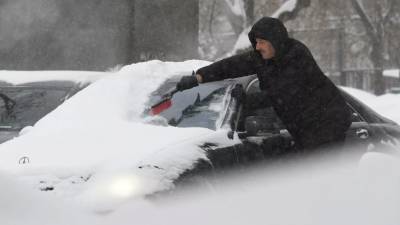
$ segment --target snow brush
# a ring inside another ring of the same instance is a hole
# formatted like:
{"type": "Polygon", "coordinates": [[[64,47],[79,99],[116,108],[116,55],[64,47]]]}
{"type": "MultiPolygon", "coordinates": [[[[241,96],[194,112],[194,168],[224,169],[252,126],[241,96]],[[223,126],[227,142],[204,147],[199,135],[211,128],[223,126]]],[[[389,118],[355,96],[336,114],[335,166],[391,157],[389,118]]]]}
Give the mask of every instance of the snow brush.
{"type": "Polygon", "coordinates": [[[172,106],[172,98],[174,94],[178,92],[178,91],[175,87],[175,89],[164,95],[163,95],[161,100],[152,106],[151,106],[149,114],[154,116],[159,114],[172,106]]]}

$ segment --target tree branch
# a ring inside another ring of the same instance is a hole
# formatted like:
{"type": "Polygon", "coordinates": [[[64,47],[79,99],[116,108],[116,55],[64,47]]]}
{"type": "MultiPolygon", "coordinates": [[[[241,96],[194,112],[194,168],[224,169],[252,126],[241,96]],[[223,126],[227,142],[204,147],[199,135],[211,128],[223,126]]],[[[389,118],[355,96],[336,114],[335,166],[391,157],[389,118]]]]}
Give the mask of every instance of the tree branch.
{"type": "Polygon", "coordinates": [[[216,0],[214,0],[212,3],[210,16],[209,21],[209,26],[208,26],[211,39],[214,41],[214,37],[212,27],[213,22],[214,18],[214,14],[215,10],[216,0]]]}
{"type": "Polygon", "coordinates": [[[285,22],[295,19],[300,11],[305,8],[309,7],[311,3],[311,0],[298,0],[292,1],[294,0],[288,0],[271,16],[274,17],[274,16],[278,18],[282,21],[285,22]],[[284,7],[289,5],[287,4],[293,4],[293,2],[295,3],[294,7],[292,10],[288,11],[285,9],[286,10],[282,10],[287,7],[284,7]]]}
{"type": "Polygon", "coordinates": [[[351,0],[351,2],[358,15],[360,16],[363,23],[369,36],[375,40],[376,40],[376,30],[373,25],[371,21],[367,15],[366,15],[365,11],[362,7],[358,0],[351,0]]]}
{"type": "Polygon", "coordinates": [[[383,21],[383,25],[386,25],[390,19],[390,18],[395,11],[395,9],[394,11],[396,5],[398,1],[399,0],[391,0],[390,3],[389,8],[386,14],[385,16],[384,14],[383,21]]]}
{"type": "Polygon", "coordinates": [[[240,35],[245,25],[244,23],[246,19],[246,16],[243,8],[243,4],[242,0],[234,0],[233,3],[229,0],[225,0],[224,3],[228,6],[227,9],[227,14],[228,20],[232,27],[233,31],[234,31],[236,36],[240,35]]]}

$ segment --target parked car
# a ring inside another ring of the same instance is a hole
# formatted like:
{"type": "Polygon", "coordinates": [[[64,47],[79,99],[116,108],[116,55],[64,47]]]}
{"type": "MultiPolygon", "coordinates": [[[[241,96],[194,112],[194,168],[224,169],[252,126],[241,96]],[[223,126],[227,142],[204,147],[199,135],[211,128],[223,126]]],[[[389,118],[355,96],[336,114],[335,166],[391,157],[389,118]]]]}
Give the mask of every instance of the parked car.
{"type": "Polygon", "coordinates": [[[33,126],[36,122],[76,93],[84,88],[92,82],[105,75],[107,73],[97,72],[67,71],[56,72],[54,71],[37,71],[33,72],[11,71],[1,71],[0,82],[0,144],[17,136],[23,127],[33,126]]]}
{"type": "MultiPolygon", "coordinates": [[[[252,100],[258,99],[254,96],[265,94],[259,89],[258,81],[255,76],[250,76],[203,84],[186,91],[177,93],[172,97],[172,106],[156,116],[151,116],[146,109],[141,122],[128,122],[122,131],[116,130],[100,133],[100,142],[98,136],[89,136],[91,130],[86,130],[85,134],[88,138],[80,139],[83,143],[58,136],[57,132],[51,136],[63,145],[68,144],[68,148],[61,148],[58,143],[47,145],[46,139],[38,140],[27,136],[0,149],[3,169],[21,172],[20,176],[44,191],[57,191],[69,193],[82,190],[76,187],[88,182],[91,187],[85,186],[86,191],[102,187],[114,193],[116,189],[129,194],[137,188],[129,188],[125,186],[134,185],[144,187],[139,194],[148,195],[175,189],[175,187],[187,184],[199,177],[214,177],[207,175],[228,171],[237,168],[248,168],[257,163],[270,162],[295,151],[295,145],[290,135],[270,106],[257,107],[252,100]],[[105,168],[104,163],[112,163],[111,167],[127,167],[129,175],[134,181],[116,181],[117,185],[112,185],[108,173],[104,179],[96,168],[105,168]],[[43,148],[58,149],[45,156],[39,149],[43,148]],[[19,146],[26,146],[31,143],[33,151],[19,148],[19,146]],[[92,155],[83,146],[99,150],[92,155]],[[116,142],[125,144],[117,146],[123,150],[115,149],[116,142]],[[142,177],[149,178],[153,182],[143,181],[142,177]],[[180,135],[170,135],[168,131],[176,132],[180,135]],[[125,143],[133,143],[128,147],[125,143]],[[124,135],[127,130],[130,135],[124,135]],[[141,129],[136,131],[131,129],[141,129]],[[89,154],[90,158],[85,158],[89,154]]],[[[381,149],[376,146],[384,142],[390,143],[400,139],[400,127],[394,122],[385,118],[343,91],[343,95],[353,111],[353,123],[347,134],[345,147],[359,149],[358,156],[368,151],[381,149]]],[[[159,101],[161,97],[175,87],[179,78],[175,77],[167,80],[152,93],[147,103],[148,107],[159,101]]],[[[100,87],[110,83],[104,82],[100,87]]],[[[126,85],[129,90],[133,90],[130,86],[126,85]]],[[[101,193],[97,190],[93,193],[101,193]]],[[[81,97],[90,98],[86,95],[81,97]]],[[[105,131],[109,128],[103,127],[105,131]]]]}
{"type": "MultiPolygon", "coordinates": [[[[272,107],[267,105],[261,106],[258,101],[266,93],[260,90],[258,80],[254,75],[249,77],[233,79],[219,82],[203,84],[198,87],[175,95],[172,100],[173,104],[171,108],[161,113],[162,117],[166,119],[170,125],[179,127],[198,126],[216,130],[223,128],[230,130],[227,134],[231,139],[236,133],[241,142],[231,146],[220,147],[212,141],[208,141],[197,144],[206,152],[207,160],[199,159],[196,165],[186,171],[177,179],[176,184],[185,181],[192,177],[196,177],[199,173],[210,172],[214,173],[223,172],[232,168],[242,168],[260,162],[275,160],[290,154],[296,154],[295,143],[283,124],[275,113],[272,107]],[[219,105],[217,110],[211,110],[215,108],[216,101],[219,105]],[[246,101],[242,101],[246,95],[246,101]]],[[[382,116],[343,90],[340,90],[352,111],[352,124],[348,131],[343,149],[358,160],[365,153],[369,151],[379,151],[387,153],[399,150],[397,144],[400,140],[400,126],[393,121],[382,116]],[[382,143],[386,143],[388,145],[383,148],[382,143]]],[[[153,98],[153,103],[169,88],[173,87],[175,83],[165,83],[153,98]]]]}

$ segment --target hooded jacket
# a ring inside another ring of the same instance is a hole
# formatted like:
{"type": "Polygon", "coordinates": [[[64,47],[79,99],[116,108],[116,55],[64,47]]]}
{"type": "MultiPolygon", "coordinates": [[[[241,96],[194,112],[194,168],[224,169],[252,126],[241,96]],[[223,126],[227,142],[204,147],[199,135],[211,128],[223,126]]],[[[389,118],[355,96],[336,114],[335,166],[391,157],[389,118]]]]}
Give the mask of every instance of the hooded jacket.
{"type": "Polygon", "coordinates": [[[280,118],[300,148],[314,148],[326,143],[339,140],[344,140],[346,131],[351,123],[351,112],[337,87],[324,75],[306,46],[297,40],[288,37],[288,32],[280,20],[268,17],[264,17],[255,23],[248,35],[254,51],[248,52],[221,60],[198,70],[197,74],[201,75],[204,82],[208,82],[254,74],[257,74],[261,89],[266,91],[266,96],[280,118]],[[272,59],[264,60],[256,49],[256,38],[268,40],[275,49],[275,55],[272,59]]]}

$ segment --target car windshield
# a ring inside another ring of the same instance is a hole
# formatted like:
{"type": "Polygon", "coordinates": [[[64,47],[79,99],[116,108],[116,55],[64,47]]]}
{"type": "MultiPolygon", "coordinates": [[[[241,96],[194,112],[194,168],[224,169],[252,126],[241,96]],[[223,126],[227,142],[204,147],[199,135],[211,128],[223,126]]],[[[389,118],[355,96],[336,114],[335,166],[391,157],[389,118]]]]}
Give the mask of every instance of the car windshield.
{"type": "Polygon", "coordinates": [[[2,96],[0,99],[0,129],[20,129],[26,126],[30,126],[37,122],[41,118],[54,109],[63,102],[68,93],[68,89],[45,88],[30,86],[11,86],[7,87],[0,87],[0,92],[2,96]]]}
{"type": "MultiPolygon", "coordinates": [[[[179,92],[174,95],[172,99],[172,106],[158,115],[167,120],[169,125],[179,127],[202,127],[216,130],[218,125],[219,119],[225,106],[224,101],[224,97],[227,91],[228,85],[216,82],[215,83],[203,84],[199,86],[183,92],[179,92]]],[[[166,93],[168,89],[170,89],[176,85],[176,81],[171,81],[163,84],[158,90],[154,92],[152,97],[150,98],[150,102],[155,102],[160,99],[161,93],[166,93]]]]}

